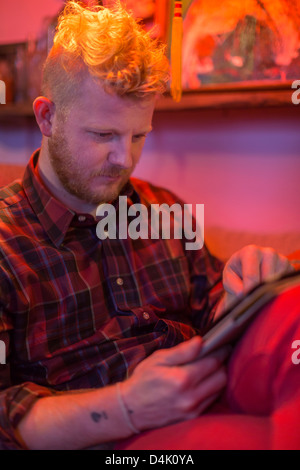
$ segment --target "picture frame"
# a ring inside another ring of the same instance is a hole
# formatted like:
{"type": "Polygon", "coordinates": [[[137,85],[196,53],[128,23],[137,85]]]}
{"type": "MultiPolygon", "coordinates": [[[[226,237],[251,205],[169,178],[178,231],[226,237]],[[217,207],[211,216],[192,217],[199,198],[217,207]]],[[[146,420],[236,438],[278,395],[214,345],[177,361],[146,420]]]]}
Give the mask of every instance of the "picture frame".
{"type": "MultiPolygon", "coordinates": [[[[300,79],[300,0],[245,0],[241,2],[237,0],[182,0],[183,20],[182,65],[182,83],[183,93],[180,103],[174,103],[168,94],[160,105],[167,108],[271,106],[291,106],[295,104],[292,99],[296,82],[300,79]]],[[[169,19],[166,33],[169,57],[172,29],[172,21],[174,10],[174,1],[167,3],[169,19]]]]}

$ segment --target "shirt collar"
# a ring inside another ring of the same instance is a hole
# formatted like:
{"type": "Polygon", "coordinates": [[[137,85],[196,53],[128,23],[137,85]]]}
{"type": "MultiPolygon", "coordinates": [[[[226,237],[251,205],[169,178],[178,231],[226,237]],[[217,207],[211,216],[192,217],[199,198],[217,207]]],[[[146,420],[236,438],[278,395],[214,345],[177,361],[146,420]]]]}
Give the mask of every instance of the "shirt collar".
{"type": "MultiPolygon", "coordinates": [[[[57,248],[61,245],[70,226],[83,227],[90,226],[98,223],[90,214],[82,214],[76,213],[67,207],[50,193],[43,182],[37,170],[37,165],[40,149],[38,149],[32,155],[24,173],[23,180],[23,187],[31,206],[45,231],[57,248]]],[[[139,201],[139,197],[129,180],[121,194],[131,198],[133,203],[139,201]]],[[[118,198],[113,203],[117,209],[118,203],[118,198]]]]}

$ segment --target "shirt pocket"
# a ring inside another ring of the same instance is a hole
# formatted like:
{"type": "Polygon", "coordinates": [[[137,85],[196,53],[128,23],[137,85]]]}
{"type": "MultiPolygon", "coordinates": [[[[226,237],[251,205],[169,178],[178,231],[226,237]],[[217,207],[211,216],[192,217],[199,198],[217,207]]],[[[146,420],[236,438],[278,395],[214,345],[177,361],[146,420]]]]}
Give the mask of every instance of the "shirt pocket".
{"type": "Polygon", "coordinates": [[[143,303],[149,303],[161,308],[165,308],[168,313],[188,308],[188,304],[190,292],[190,286],[188,262],[185,256],[180,257],[164,259],[158,262],[147,265],[142,271],[136,274],[142,300],[143,303]]]}

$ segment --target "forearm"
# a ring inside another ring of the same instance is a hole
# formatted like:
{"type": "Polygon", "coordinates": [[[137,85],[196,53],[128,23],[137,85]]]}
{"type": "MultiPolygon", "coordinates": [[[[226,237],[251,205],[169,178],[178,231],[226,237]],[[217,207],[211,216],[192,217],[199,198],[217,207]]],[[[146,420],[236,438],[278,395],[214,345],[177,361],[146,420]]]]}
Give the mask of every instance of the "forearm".
{"type": "Polygon", "coordinates": [[[131,436],[132,434],[119,403],[116,387],[115,385],[96,390],[74,393],[67,393],[56,396],[38,399],[19,424],[18,431],[21,439],[29,449],[71,449],[83,449],[107,442],[114,441],[131,436]]]}
{"type": "Polygon", "coordinates": [[[21,439],[29,449],[84,449],[108,442],[115,442],[131,436],[136,432],[165,426],[172,422],[180,421],[199,415],[223,389],[226,382],[226,375],[223,364],[228,355],[226,348],[218,350],[206,358],[198,359],[201,348],[201,339],[197,336],[172,348],[157,350],[138,365],[131,376],[119,386],[115,385],[96,390],[60,394],[38,399],[19,423],[18,430],[21,439]]]}

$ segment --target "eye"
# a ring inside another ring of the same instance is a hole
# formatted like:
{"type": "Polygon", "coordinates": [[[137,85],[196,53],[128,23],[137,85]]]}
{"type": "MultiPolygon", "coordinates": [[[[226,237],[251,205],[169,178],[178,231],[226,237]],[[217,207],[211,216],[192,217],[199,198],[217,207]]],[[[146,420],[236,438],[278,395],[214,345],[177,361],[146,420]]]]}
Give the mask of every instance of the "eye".
{"type": "Polygon", "coordinates": [[[96,132],[95,134],[100,137],[103,138],[113,137],[111,136],[114,134],[110,133],[107,133],[103,132],[105,133],[100,133],[96,132]]]}
{"type": "Polygon", "coordinates": [[[96,140],[107,141],[111,140],[113,137],[113,133],[109,132],[102,132],[90,131],[90,133],[96,140]]]}
{"type": "Polygon", "coordinates": [[[147,137],[147,134],[141,134],[133,136],[132,141],[134,142],[138,142],[147,137]]]}

